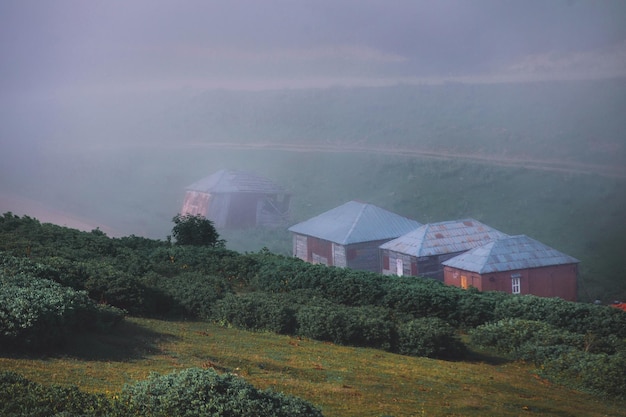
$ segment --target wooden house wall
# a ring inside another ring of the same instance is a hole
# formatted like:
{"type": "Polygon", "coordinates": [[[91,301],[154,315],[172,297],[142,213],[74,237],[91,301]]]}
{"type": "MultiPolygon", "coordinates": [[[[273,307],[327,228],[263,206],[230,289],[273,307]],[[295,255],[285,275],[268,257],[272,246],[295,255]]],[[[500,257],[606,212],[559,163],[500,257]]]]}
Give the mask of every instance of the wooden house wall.
{"type": "Polygon", "coordinates": [[[462,287],[464,282],[468,286],[472,286],[481,291],[500,291],[508,293],[512,293],[511,275],[519,274],[521,287],[520,294],[530,294],[545,297],[559,297],[569,301],[577,301],[577,281],[578,269],[577,264],[568,264],[543,267],[483,274],[483,275],[450,267],[444,267],[444,284],[462,287]]]}
{"type": "Polygon", "coordinates": [[[337,244],[326,240],[304,235],[294,233],[292,243],[294,256],[311,263],[322,264],[329,266],[346,267],[354,269],[376,272],[380,272],[380,261],[378,247],[387,240],[344,245],[337,244]]]}
{"type": "Polygon", "coordinates": [[[386,240],[382,240],[358,243],[351,244],[345,246],[346,254],[346,260],[347,266],[353,269],[375,272],[380,272],[381,268],[381,261],[379,253],[379,246],[390,240],[386,240]]]}
{"type": "Polygon", "coordinates": [[[382,266],[381,273],[388,275],[398,275],[398,267],[403,267],[403,275],[425,277],[444,281],[444,267],[442,263],[449,259],[458,255],[463,252],[449,253],[424,257],[416,257],[389,250],[382,250],[381,254],[382,260],[382,266]]]}
{"type": "Polygon", "coordinates": [[[380,272],[385,275],[417,276],[417,260],[415,257],[386,249],[380,251],[381,261],[381,268],[380,272]]]}

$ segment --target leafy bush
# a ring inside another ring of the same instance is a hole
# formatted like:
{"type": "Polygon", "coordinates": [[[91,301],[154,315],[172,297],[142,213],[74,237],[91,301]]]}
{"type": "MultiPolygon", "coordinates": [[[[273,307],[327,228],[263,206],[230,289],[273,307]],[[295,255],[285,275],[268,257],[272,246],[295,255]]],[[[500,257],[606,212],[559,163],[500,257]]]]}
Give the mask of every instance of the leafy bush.
{"type": "Polygon", "coordinates": [[[394,326],[386,310],[373,307],[348,307],[325,302],[315,305],[307,305],[300,308],[296,313],[296,317],[299,335],[313,339],[348,345],[378,348],[389,350],[393,341],[394,326]]]}
{"type": "Polygon", "coordinates": [[[113,408],[111,403],[104,395],[81,392],[77,387],[46,386],[30,381],[15,373],[3,371],[0,375],[0,415],[5,416],[35,417],[64,416],[80,416],[91,417],[111,415],[113,408]]]}
{"type": "Polygon", "coordinates": [[[211,318],[211,311],[215,302],[232,291],[230,289],[223,279],[213,276],[209,276],[196,272],[185,272],[170,278],[160,277],[154,278],[149,281],[152,288],[159,290],[171,302],[166,313],[172,316],[206,319],[211,318]]]}
{"type": "Polygon", "coordinates": [[[460,359],[464,357],[466,353],[466,349],[453,327],[444,321],[437,318],[429,317],[415,319],[401,324],[398,328],[398,340],[395,349],[398,353],[414,356],[423,356],[435,358],[452,359],[460,359]]]}
{"type": "Polygon", "coordinates": [[[23,274],[8,276],[0,274],[0,339],[4,348],[16,348],[41,349],[56,346],[64,342],[68,335],[73,332],[114,324],[123,317],[123,313],[117,309],[102,307],[98,307],[90,300],[85,292],[80,292],[60,285],[52,281],[36,278],[23,274]]]}
{"type": "Polygon", "coordinates": [[[622,353],[611,355],[603,353],[595,354],[573,350],[544,363],[541,373],[546,377],[569,386],[592,392],[611,399],[626,399],[626,356],[622,353]]]}
{"type": "Polygon", "coordinates": [[[470,337],[471,343],[480,346],[494,348],[499,352],[507,355],[514,359],[529,360],[539,364],[566,351],[573,349],[585,349],[585,336],[563,330],[544,322],[520,319],[506,319],[493,323],[482,325],[470,331],[470,337]]]}
{"type": "Polygon", "coordinates": [[[229,324],[241,328],[252,330],[263,330],[270,331],[281,334],[294,334],[296,326],[295,309],[279,295],[273,295],[261,293],[254,293],[240,296],[228,295],[216,303],[213,312],[213,319],[219,322],[229,324]]]}
{"type": "Polygon", "coordinates": [[[199,416],[275,417],[322,416],[320,411],[304,400],[267,390],[263,391],[258,390],[240,378],[230,374],[219,375],[211,369],[205,370],[193,368],[162,376],[153,373],[148,380],[125,386],[117,402],[117,416],[167,417],[179,415],[188,417],[199,416]]]}
{"type": "Polygon", "coordinates": [[[495,307],[494,316],[496,320],[510,318],[517,318],[545,322],[562,329],[583,334],[592,333],[602,337],[613,335],[622,338],[626,337],[626,313],[617,309],[585,303],[578,303],[566,301],[558,298],[548,298],[528,295],[513,297],[506,297],[499,301],[495,307]]]}

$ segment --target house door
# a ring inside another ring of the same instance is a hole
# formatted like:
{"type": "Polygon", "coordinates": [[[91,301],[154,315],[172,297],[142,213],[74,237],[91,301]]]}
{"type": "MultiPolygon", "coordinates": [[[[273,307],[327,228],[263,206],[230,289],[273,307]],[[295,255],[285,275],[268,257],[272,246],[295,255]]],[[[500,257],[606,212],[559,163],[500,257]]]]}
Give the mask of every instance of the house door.
{"type": "Polygon", "coordinates": [[[401,258],[396,258],[396,275],[401,276],[403,276],[403,262],[401,258]]]}
{"type": "Polygon", "coordinates": [[[467,289],[468,287],[467,276],[463,275],[461,275],[461,286],[463,289],[467,289]]]}

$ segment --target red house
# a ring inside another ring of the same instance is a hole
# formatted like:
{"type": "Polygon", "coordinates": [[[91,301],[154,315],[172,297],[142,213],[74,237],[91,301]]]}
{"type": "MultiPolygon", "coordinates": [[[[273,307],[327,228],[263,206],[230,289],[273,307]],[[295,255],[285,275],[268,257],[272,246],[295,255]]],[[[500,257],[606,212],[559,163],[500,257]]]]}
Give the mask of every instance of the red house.
{"type": "Polygon", "coordinates": [[[444,262],[444,284],[465,288],[472,286],[482,291],[501,291],[513,294],[529,294],[545,297],[558,297],[570,301],[577,301],[577,291],[578,260],[560,252],[524,235],[519,235],[499,239],[474,249],[444,262]]]}

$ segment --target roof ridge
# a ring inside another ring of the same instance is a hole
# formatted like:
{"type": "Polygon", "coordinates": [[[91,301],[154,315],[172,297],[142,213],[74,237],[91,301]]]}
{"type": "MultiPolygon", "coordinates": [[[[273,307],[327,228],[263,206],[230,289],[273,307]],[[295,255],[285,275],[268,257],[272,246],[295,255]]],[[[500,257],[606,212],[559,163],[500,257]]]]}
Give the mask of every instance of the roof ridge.
{"type": "Polygon", "coordinates": [[[368,205],[367,203],[363,203],[357,202],[358,204],[362,204],[362,206],[358,214],[352,224],[345,237],[345,241],[348,241],[349,236],[350,236],[356,227],[359,221],[363,215],[365,209],[368,205]]]}

